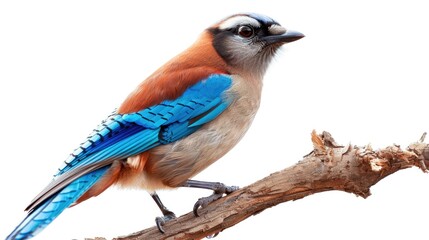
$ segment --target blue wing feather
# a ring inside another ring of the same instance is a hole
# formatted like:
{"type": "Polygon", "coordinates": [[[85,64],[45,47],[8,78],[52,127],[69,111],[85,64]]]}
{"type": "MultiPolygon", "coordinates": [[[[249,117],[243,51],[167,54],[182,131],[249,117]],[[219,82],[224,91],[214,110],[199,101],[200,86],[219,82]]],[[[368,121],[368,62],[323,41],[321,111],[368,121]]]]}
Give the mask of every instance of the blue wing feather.
{"type": "Polygon", "coordinates": [[[182,96],[174,100],[166,100],[159,104],[141,111],[129,114],[116,114],[112,115],[96,129],[88,138],[71,156],[59,170],[55,176],[59,176],[64,173],[79,166],[102,160],[108,158],[125,158],[147,150],[153,147],[171,141],[164,141],[158,138],[158,134],[162,128],[178,122],[184,122],[204,114],[206,115],[191,125],[186,131],[182,131],[171,139],[177,140],[188,135],[197,130],[197,127],[214,119],[228,107],[231,100],[222,94],[231,86],[232,81],[230,76],[226,75],[211,75],[207,79],[203,80],[187,89],[182,96]],[[131,151],[123,147],[123,143],[133,146],[136,145],[137,150],[131,151]]]}
{"type": "MultiPolygon", "coordinates": [[[[105,161],[120,160],[140,153],[162,144],[167,144],[178,140],[191,134],[197,130],[204,124],[214,119],[226,109],[232,101],[231,96],[226,96],[225,91],[231,87],[232,80],[230,75],[212,75],[190,87],[179,98],[172,100],[166,100],[157,105],[142,110],[138,112],[127,114],[112,114],[96,128],[86,141],[81,144],[70,156],[59,169],[54,178],[54,183],[69,176],[65,173],[73,171],[80,171],[78,168],[105,161]]],[[[78,175],[74,180],[56,193],[48,193],[55,185],[50,186],[37,197],[30,206],[31,210],[24,221],[6,239],[25,239],[33,236],[42,230],[64,210],[76,201],[104,175],[109,167],[100,163],[100,168],[83,175],[78,175]]]]}

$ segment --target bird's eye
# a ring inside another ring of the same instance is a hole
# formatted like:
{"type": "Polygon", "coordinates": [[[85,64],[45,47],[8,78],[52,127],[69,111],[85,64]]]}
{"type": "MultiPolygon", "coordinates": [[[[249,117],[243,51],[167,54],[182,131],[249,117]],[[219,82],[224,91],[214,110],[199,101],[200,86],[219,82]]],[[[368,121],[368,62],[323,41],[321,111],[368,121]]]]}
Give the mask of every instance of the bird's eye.
{"type": "Polygon", "coordinates": [[[245,38],[249,38],[253,36],[254,34],[254,29],[252,27],[245,25],[244,26],[240,26],[238,29],[238,33],[241,37],[245,38]]]}

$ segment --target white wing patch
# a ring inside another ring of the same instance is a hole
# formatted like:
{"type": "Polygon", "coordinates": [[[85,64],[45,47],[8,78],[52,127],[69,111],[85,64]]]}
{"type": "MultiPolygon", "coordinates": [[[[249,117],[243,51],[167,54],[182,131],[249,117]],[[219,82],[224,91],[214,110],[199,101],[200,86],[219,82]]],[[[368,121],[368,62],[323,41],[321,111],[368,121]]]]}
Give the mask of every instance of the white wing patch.
{"type": "Polygon", "coordinates": [[[128,157],[126,162],[127,162],[128,165],[133,168],[138,169],[140,165],[140,155],[133,155],[135,156],[128,157]]]}
{"type": "Polygon", "coordinates": [[[255,27],[260,27],[261,25],[258,21],[253,18],[246,16],[235,16],[226,20],[219,25],[219,29],[223,30],[226,29],[234,28],[239,25],[249,25],[255,27]]]}

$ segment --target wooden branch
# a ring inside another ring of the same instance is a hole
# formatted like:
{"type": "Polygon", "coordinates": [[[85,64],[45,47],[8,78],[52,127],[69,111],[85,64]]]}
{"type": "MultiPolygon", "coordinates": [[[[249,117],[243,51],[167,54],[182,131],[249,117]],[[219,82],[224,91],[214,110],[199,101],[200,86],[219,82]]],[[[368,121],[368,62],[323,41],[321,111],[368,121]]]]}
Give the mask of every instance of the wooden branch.
{"type": "Polygon", "coordinates": [[[364,198],[370,196],[370,188],[383,178],[400,170],[415,166],[420,168],[424,172],[428,172],[426,167],[429,163],[429,145],[424,143],[425,133],[419,142],[413,143],[404,150],[395,145],[379,150],[373,150],[369,145],[364,147],[350,146],[338,146],[329,133],[325,132],[319,135],[312,131],[312,141],[315,149],[295,165],[273,174],[216,201],[204,208],[199,210],[200,217],[196,217],[190,212],[165,224],[165,234],[161,234],[155,226],[123,237],[114,238],[118,240],[163,239],[198,239],[215,234],[240,222],[247,218],[275,205],[288,201],[302,198],[315,193],[332,190],[338,190],[353,193],[364,198]]]}

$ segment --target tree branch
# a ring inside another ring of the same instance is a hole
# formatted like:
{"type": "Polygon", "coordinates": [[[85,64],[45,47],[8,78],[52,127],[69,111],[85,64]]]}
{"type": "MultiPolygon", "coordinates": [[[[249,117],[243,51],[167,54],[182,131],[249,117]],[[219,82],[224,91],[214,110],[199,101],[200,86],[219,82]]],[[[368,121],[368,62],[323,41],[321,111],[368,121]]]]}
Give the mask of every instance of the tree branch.
{"type": "Polygon", "coordinates": [[[165,226],[166,234],[161,234],[155,226],[126,236],[115,238],[117,240],[164,239],[197,239],[215,234],[238,223],[251,216],[259,213],[266,209],[281,203],[302,198],[315,193],[333,190],[338,190],[353,193],[364,198],[370,196],[370,188],[383,178],[400,170],[415,166],[420,168],[424,172],[428,172],[426,167],[429,163],[429,145],[424,143],[425,133],[419,142],[413,143],[404,150],[396,145],[390,146],[380,150],[373,150],[369,145],[364,147],[350,146],[338,146],[329,133],[325,132],[319,135],[313,131],[312,138],[314,150],[293,166],[272,174],[248,186],[234,192],[216,201],[204,208],[199,210],[200,217],[195,217],[192,212],[186,214],[176,219],[167,222],[165,226]]]}

